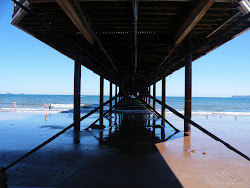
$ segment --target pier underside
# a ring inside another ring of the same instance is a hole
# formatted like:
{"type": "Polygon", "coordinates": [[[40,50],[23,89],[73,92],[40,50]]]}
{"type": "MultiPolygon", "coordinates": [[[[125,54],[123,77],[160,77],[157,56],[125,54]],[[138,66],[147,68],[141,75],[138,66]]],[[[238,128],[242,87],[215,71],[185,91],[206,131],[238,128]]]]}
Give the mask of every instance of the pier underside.
{"type": "MultiPolygon", "coordinates": [[[[249,157],[222,140],[193,121],[191,115],[192,83],[192,62],[201,57],[249,29],[250,9],[248,0],[202,0],[198,1],[184,0],[130,0],[115,1],[111,0],[13,0],[15,4],[12,24],[26,32],[75,61],[74,90],[74,102],[73,123],[67,126],[56,128],[61,130],[46,141],[27,153],[27,148],[16,151],[6,150],[4,155],[8,156],[2,164],[6,166],[0,169],[0,185],[6,184],[6,178],[2,178],[2,174],[9,170],[9,185],[17,186],[70,187],[95,187],[99,186],[116,187],[171,187],[194,186],[203,182],[206,172],[201,176],[199,169],[195,171],[196,175],[188,170],[196,165],[192,159],[190,125],[192,125],[204,135],[191,138],[197,139],[207,134],[211,140],[205,138],[205,142],[216,141],[242,157],[237,164],[249,173],[249,166],[245,167],[241,159],[250,161],[249,157]],[[81,76],[81,65],[88,68],[100,76],[100,106],[87,113],[81,114],[81,78],[88,79],[81,76]],[[184,115],[178,112],[166,104],[166,87],[165,78],[182,67],[185,67],[185,110],[184,115]],[[179,123],[171,124],[166,115],[166,110],[181,118],[182,124],[184,119],[184,129],[179,123]],[[104,102],[104,78],[110,82],[109,100],[104,102]],[[156,98],[156,82],[162,81],[162,97],[161,101],[156,98]],[[186,168],[174,172],[172,164],[190,164],[194,165],[186,168]],[[190,184],[186,181],[186,177],[196,180],[190,184]],[[161,113],[156,110],[156,103],[161,106],[161,113]],[[18,160],[10,164],[14,160],[25,152],[26,154],[18,160]],[[94,122],[87,119],[94,115],[94,122]],[[112,94],[113,84],[115,88],[115,95],[112,94]],[[104,110],[105,105],[109,105],[109,110],[104,110]],[[182,151],[176,153],[176,147],[182,151]]],[[[211,166],[214,158],[212,156],[207,159],[211,166]]],[[[216,163],[224,168],[228,163],[216,163]]],[[[238,161],[237,156],[231,160],[238,161]]],[[[231,170],[226,167],[223,172],[231,170]]],[[[202,165],[209,163],[203,161],[202,165]]],[[[207,154],[203,151],[202,156],[207,154]]],[[[235,169],[239,167],[234,164],[235,169]]]]}
{"type": "Polygon", "coordinates": [[[248,10],[237,0],[204,0],[200,1],[182,0],[162,0],[158,1],[144,0],[124,0],[120,1],[106,0],[64,0],[31,0],[27,1],[21,0],[27,9],[26,11],[16,6],[12,24],[30,34],[65,55],[74,60],[78,57],[81,62],[81,64],[120,87],[127,87],[138,92],[142,88],[147,87],[161,79],[164,73],[166,77],[175,71],[185,66],[185,57],[192,54],[192,61],[194,61],[247,30],[250,27],[248,10]],[[186,47],[189,45],[193,46],[190,48],[186,47]]]}

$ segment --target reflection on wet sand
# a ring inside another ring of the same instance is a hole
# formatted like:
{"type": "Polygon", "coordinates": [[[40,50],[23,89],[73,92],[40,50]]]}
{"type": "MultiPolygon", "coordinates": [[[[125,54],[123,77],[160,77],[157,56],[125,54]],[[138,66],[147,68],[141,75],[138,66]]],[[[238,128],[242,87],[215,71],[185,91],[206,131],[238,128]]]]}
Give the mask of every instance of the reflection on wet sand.
{"type": "MultiPolygon", "coordinates": [[[[120,110],[120,112],[115,112],[111,114],[109,119],[104,120],[106,128],[102,130],[91,129],[88,131],[83,131],[76,133],[72,130],[68,131],[39,151],[25,160],[9,171],[10,176],[9,185],[16,186],[37,187],[35,186],[52,187],[97,187],[101,186],[110,187],[180,187],[227,187],[249,187],[250,177],[250,167],[248,162],[233,153],[217,142],[196,130],[186,136],[183,132],[177,133],[167,125],[163,129],[161,125],[161,120],[150,114],[146,110],[124,111],[120,110]]],[[[32,123],[31,131],[25,133],[26,140],[22,139],[22,146],[12,151],[8,147],[1,151],[0,156],[7,155],[0,160],[5,165],[15,159],[28,150],[27,145],[31,137],[33,142],[40,143],[40,139],[41,132],[33,131],[35,129],[32,123]]],[[[39,126],[45,137],[49,137],[58,131],[59,126],[55,125],[51,121],[53,117],[48,119],[51,125],[39,126]]],[[[98,115],[97,115],[87,123],[83,125],[82,129],[90,125],[98,115]]],[[[44,123],[44,116],[41,116],[41,122],[44,123]]],[[[17,134],[13,130],[10,134],[17,134]]]]}
{"type": "MultiPolygon", "coordinates": [[[[160,142],[160,140],[166,138],[160,138],[162,135],[160,128],[157,132],[155,128],[156,118],[149,114],[146,110],[144,113],[129,112],[123,113],[113,113],[107,122],[109,126],[102,130],[90,130],[92,137],[94,133],[99,143],[99,148],[94,153],[89,151],[85,153],[76,171],[69,177],[60,182],[59,187],[67,187],[70,185],[77,185],[77,187],[89,186],[94,187],[105,185],[107,187],[176,187],[182,187],[178,180],[165,162],[156,148],[154,142],[160,142]]],[[[89,138],[85,136],[81,138],[87,142],[89,138]]]]}
{"type": "Polygon", "coordinates": [[[190,131],[186,133],[184,133],[183,144],[183,153],[184,157],[190,157],[191,155],[191,131],[190,131]]]}

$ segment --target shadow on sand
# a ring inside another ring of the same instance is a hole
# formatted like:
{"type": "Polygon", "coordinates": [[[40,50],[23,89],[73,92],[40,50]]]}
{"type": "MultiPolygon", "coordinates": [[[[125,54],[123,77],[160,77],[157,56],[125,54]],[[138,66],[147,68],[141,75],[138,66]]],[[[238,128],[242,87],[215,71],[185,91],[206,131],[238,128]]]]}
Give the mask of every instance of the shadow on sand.
{"type": "MultiPolygon", "coordinates": [[[[83,132],[83,135],[78,136],[82,143],[88,142],[89,139],[95,137],[99,143],[98,149],[90,149],[85,154],[81,155],[76,169],[68,177],[63,179],[58,185],[58,187],[133,187],[131,188],[140,187],[182,187],[182,186],[175,175],[157,150],[155,143],[159,142],[164,139],[158,137],[153,133],[149,115],[144,113],[129,113],[116,113],[114,118],[109,118],[109,127],[104,130],[92,130],[83,132]]],[[[172,133],[166,139],[173,139],[183,134],[176,135],[172,133]]]]}

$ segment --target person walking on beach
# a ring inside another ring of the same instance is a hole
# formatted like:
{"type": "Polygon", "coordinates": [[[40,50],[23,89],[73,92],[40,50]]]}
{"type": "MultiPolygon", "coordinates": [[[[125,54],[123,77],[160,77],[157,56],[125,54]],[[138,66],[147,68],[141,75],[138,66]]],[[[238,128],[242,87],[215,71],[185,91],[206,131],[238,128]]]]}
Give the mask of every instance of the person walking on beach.
{"type": "Polygon", "coordinates": [[[13,108],[17,107],[16,106],[16,102],[14,100],[13,104],[13,108]]]}

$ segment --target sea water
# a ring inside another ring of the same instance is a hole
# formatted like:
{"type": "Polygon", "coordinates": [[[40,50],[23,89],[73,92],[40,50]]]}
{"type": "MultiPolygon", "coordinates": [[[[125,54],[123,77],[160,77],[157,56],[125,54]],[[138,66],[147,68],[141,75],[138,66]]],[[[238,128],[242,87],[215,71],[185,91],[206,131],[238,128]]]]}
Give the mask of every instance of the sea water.
{"type": "MultiPolygon", "coordinates": [[[[6,111],[25,112],[42,112],[48,110],[48,107],[46,107],[46,104],[51,104],[50,112],[54,113],[63,112],[72,112],[73,106],[73,95],[44,95],[4,94],[0,94],[0,112],[6,111]],[[13,108],[13,104],[14,100],[16,102],[16,106],[17,107],[13,108]]],[[[212,114],[233,115],[239,115],[250,116],[250,98],[238,97],[240,98],[230,97],[226,98],[220,97],[192,97],[192,109],[193,115],[208,115],[212,114]]],[[[91,95],[85,95],[81,97],[81,106],[82,111],[88,111],[93,109],[99,106],[99,96],[91,95]]],[[[184,108],[184,97],[166,97],[166,104],[170,106],[183,114],[184,108]]],[[[160,112],[161,107],[157,102],[156,105],[156,109],[160,112]]],[[[109,100],[109,96],[104,96],[104,102],[109,100]]],[[[107,104],[104,109],[105,110],[109,109],[107,104]]],[[[161,97],[157,97],[157,99],[161,100],[161,97]]],[[[152,98],[151,100],[151,106],[152,104],[152,98]]],[[[165,113],[169,113],[168,111],[165,113]]]]}

